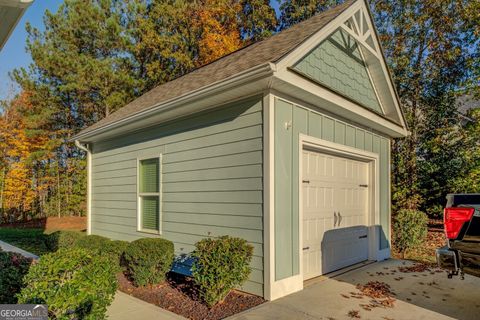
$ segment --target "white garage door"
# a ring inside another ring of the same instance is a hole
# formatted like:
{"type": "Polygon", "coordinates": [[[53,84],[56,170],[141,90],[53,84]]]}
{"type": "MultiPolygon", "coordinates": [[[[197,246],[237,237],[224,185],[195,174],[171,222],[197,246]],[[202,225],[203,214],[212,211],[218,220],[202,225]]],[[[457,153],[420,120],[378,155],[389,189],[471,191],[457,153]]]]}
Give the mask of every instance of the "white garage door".
{"type": "Polygon", "coordinates": [[[303,191],[303,259],[304,279],[309,279],[368,259],[367,216],[369,205],[369,163],[303,149],[302,177],[303,191]]]}

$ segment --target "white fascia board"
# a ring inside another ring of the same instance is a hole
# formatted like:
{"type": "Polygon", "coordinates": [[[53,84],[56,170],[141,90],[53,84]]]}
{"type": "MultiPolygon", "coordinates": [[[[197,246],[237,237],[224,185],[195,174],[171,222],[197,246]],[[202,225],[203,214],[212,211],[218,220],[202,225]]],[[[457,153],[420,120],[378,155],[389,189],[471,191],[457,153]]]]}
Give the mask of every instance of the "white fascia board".
{"type": "Polygon", "coordinates": [[[28,8],[33,2],[33,0],[0,0],[0,7],[6,7],[25,8],[25,9],[28,8]]]}
{"type": "Polygon", "coordinates": [[[274,65],[270,63],[266,63],[255,67],[231,77],[191,92],[182,96],[163,102],[148,109],[132,115],[126,118],[88,132],[74,136],[71,140],[78,140],[84,142],[93,142],[110,138],[119,134],[138,130],[173,119],[177,118],[215,107],[233,101],[256,94],[261,95],[268,85],[268,79],[273,73],[275,69],[274,65]]]}
{"type": "Polygon", "coordinates": [[[394,123],[394,122],[371,111],[343,97],[328,89],[308,80],[292,71],[286,69],[275,73],[271,86],[273,90],[285,93],[292,97],[315,107],[326,111],[331,114],[335,115],[379,132],[389,137],[397,138],[398,137],[404,137],[408,135],[407,130],[399,124],[394,123]]]}

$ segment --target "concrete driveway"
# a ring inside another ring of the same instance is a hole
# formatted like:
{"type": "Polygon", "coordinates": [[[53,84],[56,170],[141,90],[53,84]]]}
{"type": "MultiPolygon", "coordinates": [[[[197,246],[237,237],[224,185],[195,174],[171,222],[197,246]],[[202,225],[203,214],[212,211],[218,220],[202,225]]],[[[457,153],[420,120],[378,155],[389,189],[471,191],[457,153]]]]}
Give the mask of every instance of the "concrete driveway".
{"type": "Polygon", "coordinates": [[[343,319],[371,319],[394,320],[430,319],[434,320],[447,319],[480,319],[480,278],[467,276],[463,281],[458,278],[448,279],[445,273],[435,269],[411,272],[404,272],[400,271],[415,264],[411,262],[392,259],[371,264],[331,277],[321,277],[307,283],[304,290],[295,294],[259,306],[255,308],[229,318],[230,319],[343,319]],[[377,281],[382,284],[388,284],[393,294],[393,306],[390,307],[387,300],[386,307],[378,303],[386,299],[377,299],[365,296],[356,288],[357,284],[364,285],[371,281],[377,281]]]}

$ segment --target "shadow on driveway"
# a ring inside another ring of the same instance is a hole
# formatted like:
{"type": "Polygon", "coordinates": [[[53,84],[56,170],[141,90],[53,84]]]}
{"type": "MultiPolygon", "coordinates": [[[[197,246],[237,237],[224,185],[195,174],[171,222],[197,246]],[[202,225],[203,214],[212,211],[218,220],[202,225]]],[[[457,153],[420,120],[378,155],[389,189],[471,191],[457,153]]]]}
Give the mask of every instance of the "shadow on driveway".
{"type": "Polygon", "coordinates": [[[392,259],[367,265],[362,267],[331,278],[323,277],[306,286],[303,291],[288,296],[259,306],[231,318],[232,319],[352,319],[355,314],[362,319],[400,320],[425,319],[439,320],[444,319],[479,319],[480,309],[480,278],[466,276],[463,281],[458,278],[448,279],[445,272],[440,272],[435,268],[418,272],[401,272],[398,268],[413,266],[412,262],[392,259]],[[392,308],[377,307],[367,311],[361,306],[371,303],[371,298],[359,296],[360,291],[356,289],[357,284],[364,285],[370,281],[377,281],[388,284],[394,294],[395,302],[392,308]]]}

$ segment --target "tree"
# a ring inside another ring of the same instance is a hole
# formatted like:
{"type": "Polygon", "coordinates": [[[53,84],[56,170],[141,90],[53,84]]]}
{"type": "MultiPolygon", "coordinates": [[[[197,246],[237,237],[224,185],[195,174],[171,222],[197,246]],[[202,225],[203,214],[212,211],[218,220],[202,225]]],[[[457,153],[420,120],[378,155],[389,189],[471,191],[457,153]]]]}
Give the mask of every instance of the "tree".
{"type": "Polygon", "coordinates": [[[12,76],[22,89],[22,94],[12,102],[6,102],[7,112],[0,115],[0,120],[7,124],[0,129],[0,149],[5,152],[0,156],[0,202],[7,210],[43,216],[48,215],[81,214],[85,211],[86,178],[85,169],[85,154],[74,146],[69,140],[75,133],[107,116],[151,88],[173,79],[242,47],[252,41],[264,38],[276,29],[276,21],[274,11],[266,0],[206,0],[191,2],[183,0],[152,1],[136,0],[132,1],[112,0],[66,0],[55,13],[47,11],[44,16],[44,31],[34,28],[27,24],[28,39],[26,49],[31,54],[33,62],[29,68],[14,70],[12,76]],[[28,103],[19,103],[29,107],[12,107],[27,97],[28,103]],[[9,122],[15,116],[17,127],[9,127],[9,122]],[[41,147],[33,145],[41,140],[41,147]]]}
{"type": "Polygon", "coordinates": [[[331,7],[344,2],[344,0],[286,0],[281,2],[280,9],[281,13],[280,18],[280,29],[282,30],[307,19],[318,13],[325,11],[331,7]]]}
{"type": "Polygon", "coordinates": [[[198,46],[196,42],[198,38],[198,31],[196,27],[195,2],[180,0],[171,0],[169,1],[154,1],[148,4],[143,1],[132,1],[127,8],[129,18],[126,31],[131,38],[132,42],[130,49],[134,58],[134,64],[137,78],[144,82],[144,89],[150,89],[157,85],[166,82],[186,73],[194,68],[196,64],[195,60],[198,55],[198,46]]]}
{"type": "Polygon", "coordinates": [[[48,141],[47,137],[36,134],[30,131],[28,125],[23,119],[22,112],[32,108],[28,93],[23,92],[19,96],[6,106],[1,114],[0,121],[0,147],[2,150],[2,157],[0,167],[2,173],[1,178],[0,188],[1,207],[9,216],[9,220],[16,219],[18,215],[24,214],[35,210],[36,188],[38,181],[35,176],[33,168],[38,160],[37,153],[45,149],[48,141]]]}
{"type": "Polygon", "coordinates": [[[275,11],[270,5],[270,1],[266,0],[241,0],[240,25],[240,33],[247,42],[253,42],[265,39],[270,36],[276,31],[278,23],[275,11]]]}
{"type": "Polygon", "coordinates": [[[464,92],[465,86],[471,86],[478,63],[479,48],[478,27],[470,20],[472,9],[478,7],[480,1],[422,1],[404,0],[396,2],[372,1],[371,5],[375,14],[375,19],[401,101],[411,135],[405,139],[396,140],[393,149],[393,167],[394,197],[397,207],[420,208],[428,212],[430,207],[443,204],[445,194],[453,191],[452,178],[457,177],[466,167],[458,152],[463,148],[461,140],[464,135],[456,108],[455,98],[464,92]]]}

